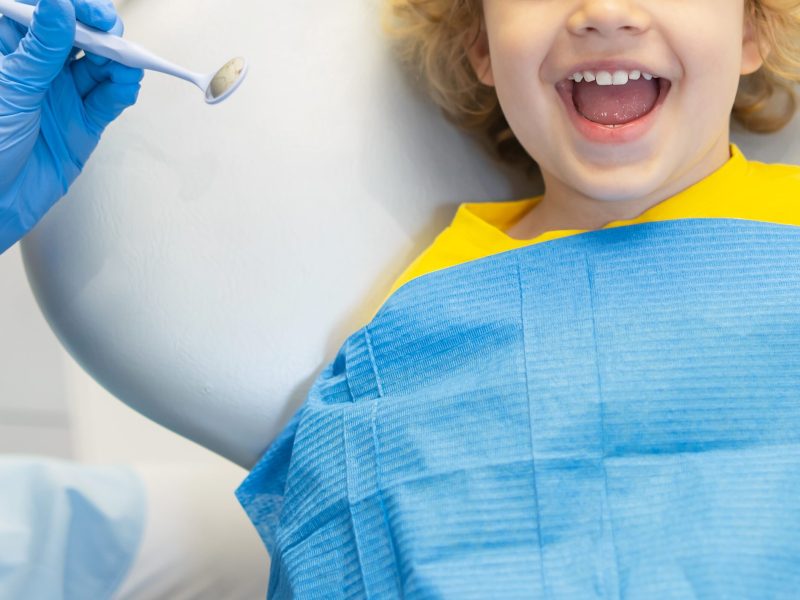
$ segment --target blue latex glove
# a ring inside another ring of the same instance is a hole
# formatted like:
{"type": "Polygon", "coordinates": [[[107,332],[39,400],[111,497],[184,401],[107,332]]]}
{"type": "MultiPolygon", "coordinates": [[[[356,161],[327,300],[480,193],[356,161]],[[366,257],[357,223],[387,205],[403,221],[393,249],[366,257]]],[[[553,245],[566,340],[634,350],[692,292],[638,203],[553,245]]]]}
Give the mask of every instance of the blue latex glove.
{"type": "Polygon", "coordinates": [[[6,18],[0,18],[0,156],[0,253],[26,234],[66,191],[82,170],[106,126],[136,101],[143,72],[90,54],[75,61],[74,38],[76,18],[86,25],[121,35],[123,27],[110,0],[39,0],[30,31],[6,18]]]}

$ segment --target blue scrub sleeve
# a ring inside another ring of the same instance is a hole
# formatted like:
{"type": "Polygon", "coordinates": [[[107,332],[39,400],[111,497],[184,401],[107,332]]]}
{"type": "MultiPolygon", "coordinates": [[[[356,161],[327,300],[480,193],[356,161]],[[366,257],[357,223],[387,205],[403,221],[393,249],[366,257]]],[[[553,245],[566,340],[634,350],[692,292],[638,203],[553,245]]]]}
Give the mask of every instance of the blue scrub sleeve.
{"type": "Polygon", "coordinates": [[[121,466],[88,466],[47,459],[20,457],[0,457],[0,598],[34,600],[102,600],[111,597],[126,575],[138,550],[143,530],[146,501],[144,488],[132,470],[121,466]]]}

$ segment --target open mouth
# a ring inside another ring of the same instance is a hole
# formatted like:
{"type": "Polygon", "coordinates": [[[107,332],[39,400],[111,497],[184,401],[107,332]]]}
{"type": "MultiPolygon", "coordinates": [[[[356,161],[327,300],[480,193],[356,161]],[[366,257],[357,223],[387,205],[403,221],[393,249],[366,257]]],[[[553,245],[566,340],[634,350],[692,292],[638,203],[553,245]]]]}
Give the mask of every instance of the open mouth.
{"type": "Polygon", "coordinates": [[[671,87],[671,83],[667,78],[654,77],[647,80],[643,78],[629,81],[621,85],[599,85],[593,82],[585,81],[577,82],[570,79],[559,82],[556,86],[560,96],[584,119],[593,123],[609,127],[619,127],[643,118],[655,110],[665,99],[671,87]]]}
{"type": "Polygon", "coordinates": [[[588,141],[600,144],[627,144],[638,140],[646,135],[658,121],[658,117],[672,87],[670,80],[653,76],[646,84],[631,85],[630,82],[617,86],[616,90],[607,85],[600,89],[586,88],[597,84],[563,80],[556,84],[556,90],[564,105],[566,114],[575,131],[588,141]],[[584,86],[578,90],[576,86],[584,86]]]}

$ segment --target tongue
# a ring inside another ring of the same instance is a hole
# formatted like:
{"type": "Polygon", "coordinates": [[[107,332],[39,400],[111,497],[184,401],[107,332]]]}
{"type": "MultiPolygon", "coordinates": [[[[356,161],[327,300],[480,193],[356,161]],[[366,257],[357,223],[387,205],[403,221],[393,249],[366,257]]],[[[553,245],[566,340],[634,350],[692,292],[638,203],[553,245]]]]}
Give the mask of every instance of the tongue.
{"type": "Polygon", "coordinates": [[[573,92],[573,99],[578,112],[591,121],[605,125],[619,125],[638,119],[652,110],[659,95],[659,85],[656,79],[648,80],[641,78],[637,80],[630,80],[626,85],[613,85],[601,86],[594,82],[586,82],[574,83],[573,92]]]}

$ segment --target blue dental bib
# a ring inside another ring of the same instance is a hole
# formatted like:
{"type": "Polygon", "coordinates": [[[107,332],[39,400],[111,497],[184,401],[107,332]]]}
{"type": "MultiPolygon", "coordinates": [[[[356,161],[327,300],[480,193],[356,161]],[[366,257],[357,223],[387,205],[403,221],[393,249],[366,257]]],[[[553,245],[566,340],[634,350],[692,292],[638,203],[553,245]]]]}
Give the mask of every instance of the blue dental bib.
{"type": "Polygon", "coordinates": [[[424,275],[400,287],[369,324],[350,336],[313,386],[305,403],[236,493],[272,554],[269,598],[638,599],[798,598],[800,594],[800,227],[744,220],[704,218],[654,222],[588,232],[505,252],[424,275]]]}

